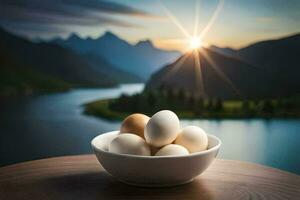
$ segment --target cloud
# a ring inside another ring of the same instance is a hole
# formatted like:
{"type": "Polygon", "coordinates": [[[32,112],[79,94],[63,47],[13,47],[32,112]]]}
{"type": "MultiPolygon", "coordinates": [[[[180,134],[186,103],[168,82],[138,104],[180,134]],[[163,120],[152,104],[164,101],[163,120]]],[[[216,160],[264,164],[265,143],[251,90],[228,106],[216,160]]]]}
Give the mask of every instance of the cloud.
{"type": "Polygon", "coordinates": [[[73,5],[80,6],[93,10],[102,12],[111,13],[121,14],[137,16],[146,17],[158,17],[156,16],[143,11],[141,11],[137,9],[117,3],[100,0],[63,0],[63,2],[70,4],[68,5],[73,5]]]}
{"type": "Polygon", "coordinates": [[[36,24],[32,24],[28,23],[24,24],[14,23],[8,23],[3,25],[7,31],[12,32],[17,35],[19,35],[30,39],[32,35],[37,36],[34,38],[39,38],[39,36],[43,36],[43,38],[50,38],[54,37],[58,35],[62,36],[63,35],[65,36],[69,34],[69,30],[66,30],[64,27],[60,26],[42,25],[42,24],[37,26],[36,24]]]}
{"type": "Polygon", "coordinates": [[[85,28],[90,28],[108,26],[114,26],[130,28],[141,28],[138,25],[119,19],[111,15],[114,14],[124,15],[134,17],[156,17],[156,16],[140,10],[117,3],[100,0],[0,0],[0,25],[13,32],[23,33],[28,37],[41,36],[43,35],[37,35],[47,31],[55,33],[61,32],[52,27],[59,26],[64,26],[65,31],[73,32],[71,27],[78,26],[85,28]],[[34,30],[43,30],[41,31],[30,31],[30,27],[34,30]]]}

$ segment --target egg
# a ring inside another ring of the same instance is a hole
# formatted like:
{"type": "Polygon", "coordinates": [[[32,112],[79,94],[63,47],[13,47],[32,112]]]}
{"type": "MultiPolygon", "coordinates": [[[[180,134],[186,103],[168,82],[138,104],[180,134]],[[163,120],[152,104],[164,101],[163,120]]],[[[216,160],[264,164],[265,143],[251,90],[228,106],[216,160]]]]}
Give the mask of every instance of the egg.
{"type": "Polygon", "coordinates": [[[154,114],[150,119],[147,124],[145,128],[144,136],[147,143],[154,147],[161,147],[171,143],[175,140],[180,129],[180,125],[179,120],[177,116],[174,112],[167,110],[163,110],[154,114]]]}
{"type": "Polygon", "coordinates": [[[117,137],[119,135],[111,134],[107,134],[103,137],[102,135],[101,140],[96,140],[95,139],[94,144],[97,148],[107,151],[109,151],[109,145],[113,139],[117,137]]]}
{"type": "Polygon", "coordinates": [[[120,133],[132,133],[137,135],[143,138],[144,138],[144,130],[146,125],[150,118],[147,116],[143,114],[136,113],[131,115],[130,115],[122,122],[120,130],[120,133]]]}
{"type": "Polygon", "coordinates": [[[208,145],[208,139],[207,135],[204,130],[196,126],[187,126],[183,128],[178,135],[178,136],[175,141],[175,144],[181,145],[188,149],[189,152],[192,153],[202,151],[207,149],[208,145]]]}
{"type": "Polygon", "coordinates": [[[180,145],[174,144],[171,144],[167,145],[161,148],[155,155],[156,156],[170,156],[175,155],[173,156],[188,155],[189,153],[189,151],[184,147],[180,145]]]}
{"type": "Polygon", "coordinates": [[[150,156],[151,154],[150,148],[143,138],[134,134],[124,133],[117,136],[117,137],[113,139],[109,145],[109,152],[111,152],[121,154],[141,155],[142,156],[150,156]]]}

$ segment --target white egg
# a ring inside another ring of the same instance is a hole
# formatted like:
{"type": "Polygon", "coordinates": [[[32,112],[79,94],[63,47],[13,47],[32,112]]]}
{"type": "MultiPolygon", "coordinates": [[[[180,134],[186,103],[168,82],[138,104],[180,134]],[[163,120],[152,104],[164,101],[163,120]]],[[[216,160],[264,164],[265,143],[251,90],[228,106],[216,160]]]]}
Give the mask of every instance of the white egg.
{"type": "Polygon", "coordinates": [[[111,152],[121,154],[128,154],[135,155],[150,156],[151,154],[150,148],[143,138],[134,134],[124,133],[117,136],[117,137],[112,140],[109,146],[109,152],[111,152]]]}
{"type": "Polygon", "coordinates": [[[117,137],[120,134],[115,135],[117,134],[106,134],[101,136],[101,140],[96,140],[95,139],[94,144],[97,148],[107,151],[109,151],[109,145],[113,139],[117,137]]]}
{"type": "Polygon", "coordinates": [[[192,153],[202,151],[207,149],[208,145],[208,139],[207,135],[204,130],[196,126],[186,126],[179,132],[178,136],[175,141],[175,144],[178,144],[183,146],[188,149],[189,152],[192,153]]]}
{"type": "Polygon", "coordinates": [[[161,147],[171,143],[175,140],[180,129],[180,125],[179,120],[177,116],[174,112],[167,110],[162,110],[153,115],[148,122],[146,126],[144,135],[147,143],[155,147],[161,147]]]}
{"type": "Polygon", "coordinates": [[[161,148],[155,155],[156,156],[168,156],[175,155],[173,156],[187,155],[189,154],[188,150],[184,147],[180,145],[174,144],[171,144],[167,145],[161,148]]]}

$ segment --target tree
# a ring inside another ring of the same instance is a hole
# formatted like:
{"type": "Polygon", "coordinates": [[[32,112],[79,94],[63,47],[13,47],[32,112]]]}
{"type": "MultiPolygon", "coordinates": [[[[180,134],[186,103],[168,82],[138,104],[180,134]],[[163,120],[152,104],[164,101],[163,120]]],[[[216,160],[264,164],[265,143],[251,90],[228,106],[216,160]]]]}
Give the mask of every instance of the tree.
{"type": "Polygon", "coordinates": [[[274,108],[272,102],[269,100],[264,100],[262,106],[262,111],[266,113],[273,113],[274,112],[274,108]]]}
{"type": "MultiPolygon", "coordinates": [[[[142,102],[144,101],[142,95],[140,94],[135,94],[131,96],[128,105],[127,105],[130,112],[143,112],[145,108],[142,102]]],[[[125,107],[126,107],[126,105],[122,105],[125,107]]]]}
{"type": "Polygon", "coordinates": [[[129,105],[130,100],[130,96],[127,96],[129,95],[123,93],[120,97],[114,100],[109,103],[109,107],[111,110],[120,111],[130,111],[130,108],[126,106],[124,108],[124,105],[129,105]]]}
{"type": "Polygon", "coordinates": [[[168,89],[167,92],[166,105],[165,105],[168,109],[172,109],[176,108],[175,101],[176,103],[176,97],[175,93],[172,89],[168,89]]]}
{"type": "Polygon", "coordinates": [[[201,98],[200,97],[197,101],[197,103],[195,103],[194,113],[197,115],[200,115],[204,110],[204,100],[201,98]]]}
{"type": "Polygon", "coordinates": [[[188,107],[191,111],[193,109],[196,103],[195,102],[195,98],[192,94],[189,98],[188,103],[188,107]]]}
{"type": "Polygon", "coordinates": [[[242,103],[242,108],[243,112],[247,113],[248,111],[249,113],[250,107],[250,102],[248,100],[244,100],[242,103]]]}
{"type": "Polygon", "coordinates": [[[186,108],[185,103],[186,105],[185,101],[186,103],[186,98],[185,91],[182,89],[180,89],[177,96],[176,97],[176,102],[175,100],[176,108],[179,109],[184,109],[186,108]]]}
{"type": "Polygon", "coordinates": [[[148,105],[153,106],[155,106],[157,103],[157,99],[155,93],[153,91],[149,91],[147,94],[147,101],[148,105]]]}
{"type": "Polygon", "coordinates": [[[208,99],[205,107],[205,110],[210,111],[214,110],[213,109],[213,100],[212,99],[208,99]]]}
{"type": "Polygon", "coordinates": [[[174,101],[175,95],[172,89],[168,89],[167,92],[167,101],[170,102],[174,101]]]}
{"type": "Polygon", "coordinates": [[[148,113],[152,113],[159,104],[157,96],[155,92],[153,91],[149,91],[148,93],[143,96],[145,96],[144,99],[146,100],[143,100],[139,99],[143,102],[141,102],[141,107],[143,107],[142,110],[146,111],[148,113]]]}
{"type": "Polygon", "coordinates": [[[219,111],[223,110],[223,103],[221,99],[219,97],[218,100],[217,98],[215,102],[214,109],[215,111],[219,111]]]}

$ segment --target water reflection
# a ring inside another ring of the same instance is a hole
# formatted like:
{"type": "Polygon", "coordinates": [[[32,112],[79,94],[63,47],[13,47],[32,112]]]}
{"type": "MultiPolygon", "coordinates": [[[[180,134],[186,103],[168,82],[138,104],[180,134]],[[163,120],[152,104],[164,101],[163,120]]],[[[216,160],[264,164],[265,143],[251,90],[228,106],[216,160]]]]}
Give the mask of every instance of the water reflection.
{"type": "Polygon", "coordinates": [[[138,84],[123,85],[119,88],[107,89],[78,89],[63,93],[51,94],[32,97],[13,98],[1,102],[1,110],[0,117],[1,121],[0,128],[0,164],[4,165],[22,161],[61,155],[91,153],[90,140],[99,133],[116,129],[120,124],[117,122],[111,122],[104,120],[99,120],[93,117],[82,115],[82,104],[98,99],[105,98],[113,98],[118,96],[122,93],[132,94],[141,91],[144,85],[138,84]]]}
{"type": "Polygon", "coordinates": [[[201,126],[208,132],[220,137],[223,143],[220,153],[220,157],[230,159],[248,161],[275,167],[300,174],[300,159],[299,155],[300,151],[297,144],[300,138],[300,120],[295,119],[283,120],[276,119],[272,120],[254,119],[249,120],[185,120],[181,123],[184,125],[191,124],[201,126]]]}
{"type": "MultiPolygon", "coordinates": [[[[128,84],[118,88],[102,89],[78,89],[63,93],[50,94],[33,97],[16,98],[1,102],[0,108],[1,110],[0,117],[1,121],[0,128],[0,165],[5,165],[17,162],[53,156],[90,153],[90,140],[99,133],[117,129],[121,123],[98,119],[93,117],[82,115],[82,109],[81,105],[90,101],[103,98],[113,98],[118,96],[124,92],[130,94],[138,92],[143,89],[143,85],[139,84],[128,84]]],[[[300,120],[272,120],[253,119],[249,120],[182,120],[182,125],[192,124],[200,126],[208,132],[220,137],[223,143],[219,157],[229,159],[240,160],[258,163],[279,168],[300,174],[300,150],[298,147],[298,141],[300,141],[300,120]]]]}

